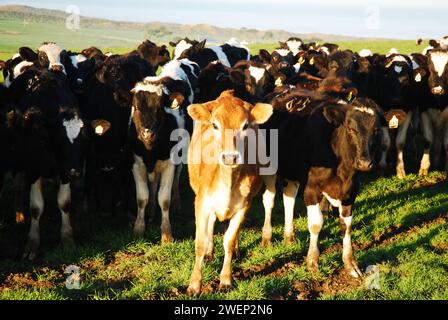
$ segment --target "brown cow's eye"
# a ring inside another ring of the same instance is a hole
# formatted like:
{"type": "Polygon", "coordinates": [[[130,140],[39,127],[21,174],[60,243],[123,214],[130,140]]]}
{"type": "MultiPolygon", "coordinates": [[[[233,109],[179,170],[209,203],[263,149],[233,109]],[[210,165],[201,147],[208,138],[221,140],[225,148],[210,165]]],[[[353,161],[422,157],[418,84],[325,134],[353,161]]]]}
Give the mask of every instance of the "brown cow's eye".
{"type": "Polygon", "coordinates": [[[218,130],[218,127],[216,123],[212,123],[213,129],[218,130]]]}

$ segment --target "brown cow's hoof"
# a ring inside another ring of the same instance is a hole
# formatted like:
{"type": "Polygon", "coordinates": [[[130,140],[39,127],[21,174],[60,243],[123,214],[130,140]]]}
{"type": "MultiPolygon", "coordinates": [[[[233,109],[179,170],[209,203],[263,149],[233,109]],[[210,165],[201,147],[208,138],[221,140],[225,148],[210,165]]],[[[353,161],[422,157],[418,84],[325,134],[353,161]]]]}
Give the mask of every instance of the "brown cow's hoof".
{"type": "Polygon", "coordinates": [[[267,247],[271,246],[271,238],[262,238],[261,246],[263,247],[267,247]]]}
{"type": "Polygon", "coordinates": [[[425,168],[420,168],[419,172],[419,176],[428,176],[428,173],[429,169],[425,168]]]}
{"type": "Polygon", "coordinates": [[[358,266],[354,258],[350,258],[349,260],[344,262],[345,268],[350,274],[351,276],[355,278],[359,278],[363,275],[358,266]]]}
{"type": "Polygon", "coordinates": [[[171,234],[162,234],[161,241],[162,244],[166,244],[174,242],[174,239],[171,234]]]}
{"type": "Polygon", "coordinates": [[[285,233],[284,238],[284,243],[288,245],[293,244],[296,242],[296,239],[294,235],[295,234],[287,235],[285,233]]]}
{"type": "Polygon", "coordinates": [[[198,296],[200,294],[201,288],[201,284],[199,283],[190,283],[187,290],[187,294],[190,296],[198,296]]]}
{"type": "Polygon", "coordinates": [[[396,172],[398,179],[404,179],[406,177],[406,173],[404,167],[405,166],[397,166],[396,171],[396,172]]]}
{"type": "Polygon", "coordinates": [[[315,252],[308,252],[307,259],[306,257],[307,270],[312,273],[316,273],[318,270],[318,264],[319,252],[317,251],[313,251],[315,252]]]}
{"type": "Polygon", "coordinates": [[[231,288],[232,283],[232,279],[231,276],[221,276],[219,287],[219,290],[224,292],[228,292],[231,288]]]}
{"type": "Polygon", "coordinates": [[[214,258],[214,253],[213,251],[208,253],[207,253],[204,258],[205,261],[209,262],[213,260],[214,258]]]}
{"type": "Polygon", "coordinates": [[[143,237],[145,230],[145,225],[143,224],[135,224],[133,230],[133,235],[136,237],[143,237]]]}

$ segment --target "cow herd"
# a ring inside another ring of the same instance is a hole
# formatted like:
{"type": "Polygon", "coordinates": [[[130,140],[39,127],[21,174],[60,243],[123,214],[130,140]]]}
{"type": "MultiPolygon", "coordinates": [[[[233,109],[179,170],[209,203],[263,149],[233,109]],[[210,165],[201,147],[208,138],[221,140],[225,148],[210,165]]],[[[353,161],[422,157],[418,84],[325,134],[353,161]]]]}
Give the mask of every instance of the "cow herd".
{"type": "Polygon", "coordinates": [[[0,61],[5,81],[0,87],[0,187],[7,173],[12,174],[17,222],[23,221],[26,212],[31,222],[23,258],[36,258],[40,243],[39,221],[45,207],[42,182],[49,179],[58,184],[57,202],[61,215],[61,241],[64,246],[75,245],[70,218],[74,188],[81,188],[81,200],[87,209],[106,216],[118,208],[137,213],[132,230],[139,237],[145,232],[146,212],[154,213],[158,202],[161,212],[161,242],[173,242],[169,213],[172,209],[180,210],[181,191],[179,185],[183,165],[187,163],[190,184],[195,194],[195,220],[196,224],[195,261],[188,291],[192,296],[201,292],[202,264],[213,257],[213,232],[216,219],[230,222],[224,237],[225,258],[220,278],[220,288],[229,288],[232,282],[231,259],[237,251],[241,226],[253,198],[262,191],[265,219],[262,231],[262,246],[270,245],[272,235],[271,215],[279,179],[284,181],[282,193],[285,213],[284,240],[288,243],[295,241],[293,214],[296,197],[301,194],[307,210],[310,241],[306,263],[310,272],[318,268],[318,237],[323,224],[323,213],[333,208],[338,215],[343,237],[343,261],[346,269],[354,278],[362,275],[354,257],[351,241],[352,207],[359,189],[358,173],[376,168],[381,175],[393,163],[398,179],[406,176],[405,145],[418,134],[423,138],[423,154],[419,155],[421,176],[427,175],[430,167],[448,170],[448,36],[438,41],[432,40],[422,54],[401,55],[393,48],[387,55],[374,53],[367,49],[356,52],[341,49],[337,44],[304,43],[300,38],[290,38],[272,52],[262,49],[255,55],[233,38],[221,46],[206,47],[206,43],[186,38],[169,44],[174,48],[172,56],[166,46],[146,40],[130,53],[120,55],[103,52],[94,46],[79,53],[68,51],[53,42],[43,43],[36,51],[24,46],[6,62],[0,61]]]}

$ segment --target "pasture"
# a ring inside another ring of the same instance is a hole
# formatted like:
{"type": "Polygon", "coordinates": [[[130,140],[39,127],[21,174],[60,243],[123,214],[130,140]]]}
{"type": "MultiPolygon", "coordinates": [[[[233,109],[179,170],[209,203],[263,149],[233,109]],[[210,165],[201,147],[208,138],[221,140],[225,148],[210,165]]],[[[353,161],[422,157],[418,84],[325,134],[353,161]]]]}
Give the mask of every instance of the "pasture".
{"type": "MultiPolygon", "coordinates": [[[[203,291],[199,299],[448,299],[448,185],[445,172],[432,171],[426,178],[415,176],[418,165],[410,161],[409,176],[399,181],[393,174],[381,179],[373,173],[363,175],[362,188],[354,206],[352,238],[356,257],[363,272],[370,266],[378,267],[378,288],[367,289],[368,277],[356,281],[343,271],[341,236],[337,216],[326,215],[320,238],[321,254],[319,272],[313,275],[306,270],[305,259],[309,241],[306,211],[300,198],[296,203],[294,224],[297,241],[291,245],[283,244],[283,204],[278,193],[273,214],[273,244],[267,248],[261,247],[261,230],[265,216],[260,194],[253,203],[240,236],[240,256],[233,263],[234,286],[229,292],[218,291],[219,273],[223,258],[222,242],[225,224],[218,224],[215,233],[215,258],[203,268],[203,291]]],[[[14,219],[12,182],[10,176],[0,198],[0,299],[83,299],[92,300],[125,299],[190,299],[186,292],[194,260],[194,223],[193,194],[184,169],[181,185],[182,211],[172,213],[172,226],[175,243],[160,245],[160,211],[148,226],[143,238],[133,238],[127,213],[118,211],[112,217],[102,218],[90,213],[73,212],[71,219],[77,248],[63,249],[59,244],[60,217],[55,203],[49,202],[41,220],[41,255],[33,262],[20,260],[29,227],[29,218],[22,224],[16,224],[14,219]],[[70,265],[78,266],[80,271],[80,289],[67,289],[65,269],[70,265]]],[[[36,46],[49,38],[37,38],[35,34],[52,35],[50,39],[73,51],[95,44],[103,50],[118,53],[128,52],[137,46],[144,35],[131,31],[119,31],[106,35],[99,29],[90,33],[73,33],[73,37],[66,37],[47,24],[0,21],[0,30],[14,28],[21,36],[13,34],[1,34],[0,59],[7,60],[22,45],[36,46]]],[[[339,42],[342,48],[356,51],[367,47],[374,52],[385,53],[393,46],[401,53],[421,52],[424,46],[416,46],[414,41],[371,41],[339,42]]],[[[277,44],[250,44],[251,53],[257,53],[260,48],[273,50],[277,44]]],[[[417,159],[422,151],[418,150],[407,150],[407,157],[417,159]]],[[[47,186],[46,193],[55,193],[54,187],[47,186]]]]}

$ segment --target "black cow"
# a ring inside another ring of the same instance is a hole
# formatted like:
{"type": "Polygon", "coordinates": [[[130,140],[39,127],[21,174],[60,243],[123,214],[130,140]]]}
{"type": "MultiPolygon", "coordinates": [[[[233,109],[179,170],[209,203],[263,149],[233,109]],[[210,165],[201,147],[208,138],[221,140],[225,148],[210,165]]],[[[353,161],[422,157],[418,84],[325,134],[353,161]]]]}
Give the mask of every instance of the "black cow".
{"type": "Polygon", "coordinates": [[[156,70],[161,67],[165,64],[170,61],[170,54],[165,45],[159,46],[149,40],[145,40],[145,41],[141,43],[138,47],[137,51],[142,59],[146,60],[150,64],[154,70],[156,70]]]}
{"type": "MultiPolygon", "coordinates": [[[[276,106],[277,102],[273,100],[273,105],[277,110],[265,126],[269,129],[278,129],[278,149],[279,153],[278,166],[278,175],[288,181],[283,193],[285,212],[285,226],[284,235],[287,242],[294,241],[293,212],[295,200],[300,185],[303,190],[304,201],[307,208],[309,233],[311,237],[307,260],[307,265],[310,270],[315,270],[319,263],[318,236],[323,224],[323,217],[320,204],[325,197],[334,208],[339,208],[339,216],[343,237],[343,259],[346,269],[355,277],[362,275],[354,258],[350,237],[352,214],[351,210],[358,192],[359,185],[357,177],[359,171],[369,171],[372,167],[376,148],[379,144],[380,110],[373,101],[360,98],[348,104],[336,104],[312,93],[302,93],[284,97],[281,104],[276,106]],[[278,107],[285,104],[286,109],[278,107]]],[[[263,197],[266,215],[263,230],[263,245],[270,243],[272,233],[271,216],[275,195],[275,176],[265,176],[266,190],[263,197]]]]}
{"type": "Polygon", "coordinates": [[[9,88],[9,102],[15,106],[14,129],[14,159],[17,172],[24,172],[28,183],[31,187],[30,199],[31,226],[28,236],[28,240],[23,257],[31,259],[35,258],[40,242],[39,221],[44,208],[44,202],[42,194],[41,183],[43,178],[57,179],[60,183],[57,198],[62,220],[61,233],[61,238],[63,245],[73,245],[74,241],[70,221],[70,207],[71,197],[70,182],[80,177],[82,173],[86,140],[85,128],[76,104],[76,100],[67,84],[66,77],[61,74],[41,69],[31,68],[18,77],[9,88]]]}
{"type": "Polygon", "coordinates": [[[177,60],[186,58],[198,64],[201,69],[207,66],[211,62],[219,60],[224,66],[231,67],[241,60],[250,60],[250,51],[235,41],[229,41],[228,43],[218,46],[205,48],[206,40],[199,42],[195,40],[190,40],[186,38],[175,43],[170,41],[171,46],[175,47],[173,59],[177,60]]]}

